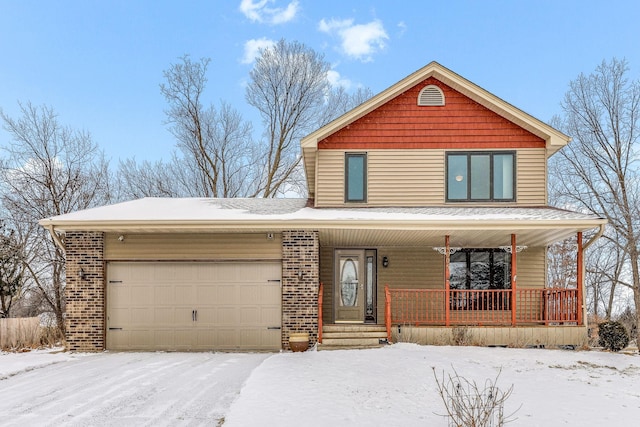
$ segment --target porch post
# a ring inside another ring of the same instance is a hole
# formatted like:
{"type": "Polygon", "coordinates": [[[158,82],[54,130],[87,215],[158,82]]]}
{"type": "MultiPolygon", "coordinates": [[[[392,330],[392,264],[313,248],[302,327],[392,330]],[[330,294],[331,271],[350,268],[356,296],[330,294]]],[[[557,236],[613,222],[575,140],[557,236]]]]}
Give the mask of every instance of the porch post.
{"type": "Polygon", "coordinates": [[[445,327],[450,325],[450,269],[450,236],[446,234],[445,239],[445,291],[446,289],[445,298],[445,327]]]}
{"type": "Polygon", "coordinates": [[[516,235],[511,233],[511,319],[512,327],[516,325],[516,306],[517,278],[517,258],[516,235]]]}
{"type": "Polygon", "coordinates": [[[583,299],[584,273],[583,250],[583,245],[582,232],[577,232],[577,270],[576,275],[577,281],[576,285],[577,289],[577,324],[582,326],[583,318],[583,310],[585,305],[583,299]]]}

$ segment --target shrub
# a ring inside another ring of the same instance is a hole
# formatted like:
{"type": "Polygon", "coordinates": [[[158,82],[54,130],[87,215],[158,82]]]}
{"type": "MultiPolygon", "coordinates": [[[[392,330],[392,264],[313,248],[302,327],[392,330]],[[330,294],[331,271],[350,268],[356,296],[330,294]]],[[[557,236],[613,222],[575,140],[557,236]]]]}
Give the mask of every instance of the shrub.
{"type": "Polygon", "coordinates": [[[620,322],[614,321],[606,321],[608,322],[603,322],[598,325],[599,345],[611,351],[618,352],[627,346],[629,342],[629,335],[626,329],[620,322]]]}
{"type": "Polygon", "coordinates": [[[504,404],[513,391],[513,385],[505,391],[500,390],[497,386],[500,370],[494,380],[487,379],[484,386],[480,386],[474,381],[469,380],[461,376],[453,369],[453,375],[445,376],[444,371],[440,380],[433,366],[432,368],[438,392],[445,406],[446,412],[443,416],[448,418],[450,427],[501,427],[513,420],[514,413],[504,416],[504,404]]]}

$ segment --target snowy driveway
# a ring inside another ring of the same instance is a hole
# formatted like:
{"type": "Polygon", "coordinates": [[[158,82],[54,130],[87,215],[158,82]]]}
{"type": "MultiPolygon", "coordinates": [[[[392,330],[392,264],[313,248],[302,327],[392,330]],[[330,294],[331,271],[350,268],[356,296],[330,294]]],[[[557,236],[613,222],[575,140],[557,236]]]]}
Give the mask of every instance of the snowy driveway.
{"type": "Polygon", "coordinates": [[[201,425],[214,426],[222,424],[225,414],[251,372],[272,354],[178,353],[104,353],[74,357],[60,355],[62,363],[23,368],[14,372],[3,370],[11,363],[10,357],[0,357],[0,378],[0,412],[3,426],[24,426],[37,425],[94,426],[109,425],[126,426],[201,425]]]}

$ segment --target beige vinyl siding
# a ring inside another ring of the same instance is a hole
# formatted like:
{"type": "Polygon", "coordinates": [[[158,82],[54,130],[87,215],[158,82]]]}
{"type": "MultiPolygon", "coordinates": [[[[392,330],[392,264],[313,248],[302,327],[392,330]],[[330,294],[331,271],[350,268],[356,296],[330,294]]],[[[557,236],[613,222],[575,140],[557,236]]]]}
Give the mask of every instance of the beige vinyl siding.
{"type": "MultiPolygon", "coordinates": [[[[367,150],[367,204],[352,203],[344,204],[344,162],[345,150],[318,150],[318,177],[316,187],[316,207],[351,206],[430,206],[445,205],[445,152],[450,150],[435,149],[395,150],[367,150]]],[[[546,205],[546,154],[544,148],[538,149],[521,149],[516,151],[517,163],[516,181],[517,199],[514,205],[541,206],[546,205]]],[[[506,205],[497,201],[496,203],[481,203],[485,205],[506,205]]],[[[351,149],[349,152],[365,152],[351,149]]]]}
{"type": "Polygon", "coordinates": [[[542,247],[534,247],[525,249],[521,252],[517,253],[517,289],[529,289],[533,288],[540,289],[545,287],[546,279],[546,248],[542,247]]]}
{"type": "Polygon", "coordinates": [[[444,257],[431,248],[424,248],[408,247],[404,248],[394,247],[383,247],[378,249],[378,288],[377,323],[384,323],[384,314],[385,298],[384,289],[385,285],[389,285],[390,289],[396,288],[405,289],[444,289],[444,257]],[[390,265],[386,268],[382,267],[382,256],[388,256],[390,265]]]}
{"type": "Polygon", "coordinates": [[[546,205],[547,197],[546,191],[547,183],[546,178],[547,174],[546,161],[546,154],[544,149],[519,149],[517,153],[517,205],[535,206],[546,205]]]}
{"type": "Polygon", "coordinates": [[[282,259],[281,234],[272,233],[273,239],[267,239],[267,233],[243,234],[177,234],[172,233],[160,234],[130,234],[108,233],[105,237],[105,259],[110,261],[115,260],[255,260],[278,260],[282,259]],[[118,240],[122,234],[125,240],[118,240]]]}

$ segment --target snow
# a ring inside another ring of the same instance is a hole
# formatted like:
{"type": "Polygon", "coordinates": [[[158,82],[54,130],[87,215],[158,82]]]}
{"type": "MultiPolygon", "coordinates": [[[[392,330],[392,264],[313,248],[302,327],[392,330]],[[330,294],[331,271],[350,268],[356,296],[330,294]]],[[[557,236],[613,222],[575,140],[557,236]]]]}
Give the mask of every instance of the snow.
{"type": "Polygon", "coordinates": [[[207,221],[211,222],[266,221],[424,221],[430,222],[473,221],[581,221],[594,226],[606,222],[595,216],[548,207],[529,208],[523,207],[437,207],[391,208],[362,207],[354,208],[316,208],[306,207],[307,199],[241,199],[179,198],[144,198],[126,202],[74,212],[39,221],[41,225],[63,225],[78,222],[172,222],[207,221]]]}
{"type": "Polygon", "coordinates": [[[20,373],[37,369],[54,364],[72,360],[80,356],[63,352],[63,348],[53,348],[51,349],[45,349],[35,350],[28,352],[15,353],[5,352],[0,352],[0,381],[20,373]]]}
{"type": "Polygon", "coordinates": [[[635,425],[640,414],[640,356],[591,351],[420,346],[413,344],[399,343],[380,349],[268,354],[196,353],[121,353],[77,354],[40,351],[20,354],[0,353],[0,411],[4,425],[28,426],[47,425],[147,425],[304,426],[401,426],[448,425],[443,417],[444,407],[437,391],[432,368],[440,377],[456,370],[460,375],[481,385],[501,372],[497,385],[503,391],[513,385],[513,392],[505,406],[505,413],[516,411],[514,425],[531,426],[584,425],[635,425]]]}
{"type": "Polygon", "coordinates": [[[453,373],[453,368],[462,376],[481,385],[489,378],[494,379],[502,369],[497,386],[503,390],[514,384],[513,392],[505,406],[505,413],[516,411],[517,422],[512,425],[535,426],[584,425],[590,426],[615,425],[635,425],[640,414],[640,357],[598,352],[467,347],[434,347],[400,343],[383,349],[281,354],[267,359],[252,375],[226,417],[225,427],[261,425],[288,426],[349,426],[353,425],[388,426],[447,425],[446,420],[436,414],[444,414],[444,407],[437,392],[432,366],[441,378],[442,372],[453,373]]]}

